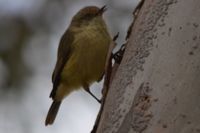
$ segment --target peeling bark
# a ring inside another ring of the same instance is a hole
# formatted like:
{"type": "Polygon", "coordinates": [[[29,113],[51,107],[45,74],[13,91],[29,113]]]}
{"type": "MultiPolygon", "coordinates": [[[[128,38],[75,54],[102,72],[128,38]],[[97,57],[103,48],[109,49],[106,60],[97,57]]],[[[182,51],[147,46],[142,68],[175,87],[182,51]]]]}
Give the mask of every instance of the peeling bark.
{"type": "Polygon", "coordinates": [[[133,25],[128,39],[124,56],[115,76],[108,92],[98,128],[96,133],[180,133],[193,133],[200,132],[200,81],[200,26],[199,28],[200,20],[200,0],[145,0],[144,4],[139,12],[136,20],[133,25]]]}

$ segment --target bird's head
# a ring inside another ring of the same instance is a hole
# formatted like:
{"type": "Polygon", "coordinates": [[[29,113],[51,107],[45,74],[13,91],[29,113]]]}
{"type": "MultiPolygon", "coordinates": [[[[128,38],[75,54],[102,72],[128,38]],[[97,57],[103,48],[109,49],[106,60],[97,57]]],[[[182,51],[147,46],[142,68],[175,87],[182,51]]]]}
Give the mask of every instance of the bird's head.
{"type": "Polygon", "coordinates": [[[87,7],[86,7],[82,9],[74,16],[72,20],[72,24],[76,24],[74,25],[79,26],[88,25],[93,22],[98,22],[96,23],[103,21],[103,17],[102,16],[103,14],[106,10],[106,6],[104,6],[101,8],[99,8],[95,6],[89,6],[87,7]]]}

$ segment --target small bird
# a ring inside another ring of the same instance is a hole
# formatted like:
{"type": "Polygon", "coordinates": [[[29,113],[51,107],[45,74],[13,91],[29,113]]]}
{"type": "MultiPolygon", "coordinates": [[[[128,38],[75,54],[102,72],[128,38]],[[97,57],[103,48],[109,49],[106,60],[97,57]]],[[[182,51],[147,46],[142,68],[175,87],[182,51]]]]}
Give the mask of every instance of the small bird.
{"type": "Polygon", "coordinates": [[[53,124],[55,119],[61,103],[63,99],[73,91],[81,88],[82,87],[95,98],[98,100],[90,91],[89,87],[93,82],[101,80],[103,76],[104,72],[107,53],[109,48],[109,44],[111,43],[112,39],[107,29],[106,23],[103,18],[103,14],[106,10],[106,6],[99,8],[95,6],[89,6],[82,9],[73,17],[70,25],[61,38],[58,49],[57,60],[54,71],[52,76],[53,88],[50,94],[50,98],[54,99],[49,110],[46,118],[45,125],[53,124]]]}

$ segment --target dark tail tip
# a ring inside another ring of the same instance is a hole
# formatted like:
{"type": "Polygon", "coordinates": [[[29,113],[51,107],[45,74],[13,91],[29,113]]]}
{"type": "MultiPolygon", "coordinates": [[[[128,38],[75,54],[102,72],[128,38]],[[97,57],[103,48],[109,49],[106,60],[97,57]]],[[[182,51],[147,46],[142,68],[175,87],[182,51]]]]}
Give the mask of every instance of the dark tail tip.
{"type": "Polygon", "coordinates": [[[61,103],[61,101],[55,101],[54,99],[53,103],[52,103],[47,115],[45,122],[45,126],[53,124],[53,123],[55,119],[61,103]]]}

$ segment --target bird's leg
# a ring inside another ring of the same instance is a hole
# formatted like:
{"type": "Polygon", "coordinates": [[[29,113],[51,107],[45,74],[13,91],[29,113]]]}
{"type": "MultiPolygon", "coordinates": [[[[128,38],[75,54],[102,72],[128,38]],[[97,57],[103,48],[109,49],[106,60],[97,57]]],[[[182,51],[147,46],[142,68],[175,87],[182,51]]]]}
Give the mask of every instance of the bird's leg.
{"type": "Polygon", "coordinates": [[[100,101],[90,90],[89,86],[88,85],[84,85],[84,87],[83,87],[85,91],[89,93],[93,98],[97,100],[97,102],[101,103],[101,99],[100,101]]]}
{"type": "Polygon", "coordinates": [[[120,64],[125,51],[125,44],[123,44],[119,50],[114,54],[112,54],[112,58],[114,59],[117,64],[120,64]]]}

